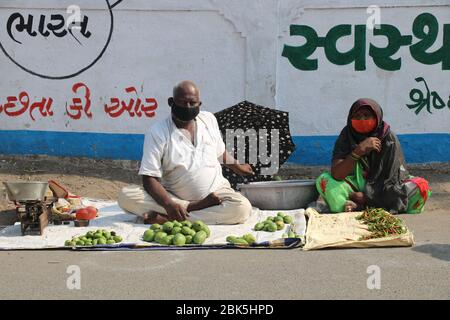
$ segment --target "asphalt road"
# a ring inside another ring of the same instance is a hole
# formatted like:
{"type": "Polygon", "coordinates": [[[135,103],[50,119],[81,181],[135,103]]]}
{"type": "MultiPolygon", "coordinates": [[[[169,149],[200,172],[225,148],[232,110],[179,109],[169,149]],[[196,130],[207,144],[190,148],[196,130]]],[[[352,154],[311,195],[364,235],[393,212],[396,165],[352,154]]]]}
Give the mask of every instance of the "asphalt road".
{"type": "Polygon", "coordinates": [[[0,252],[0,299],[7,299],[302,299],[450,299],[450,212],[444,208],[414,216],[402,216],[414,233],[417,244],[411,248],[331,250],[305,252],[301,250],[238,250],[119,252],[26,251],[0,252]],[[367,280],[372,275],[367,273],[369,267],[374,265],[380,268],[380,289],[368,289],[367,280]],[[75,288],[69,289],[67,283],[68,277],[73,277],[76,273],[67,274],[68,267],[74,265],[80,268],[80,289],[75,288]]]}

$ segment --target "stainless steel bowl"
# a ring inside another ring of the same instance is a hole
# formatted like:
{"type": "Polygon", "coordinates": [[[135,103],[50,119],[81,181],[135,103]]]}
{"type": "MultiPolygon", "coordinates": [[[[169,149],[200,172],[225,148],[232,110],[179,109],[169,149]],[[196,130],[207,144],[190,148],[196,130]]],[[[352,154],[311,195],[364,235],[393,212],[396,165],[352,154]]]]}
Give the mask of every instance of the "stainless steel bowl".
{"type": "Polygon", "coordinates": [[[243,195],[250,201],[252,205],[263,210],[288,210],[306,208],[309,204],[317,199],[319,194],[316,188],[315,180],[287,180],[285,181],[278,181],[260,182],[245,184],[239,184],[238,187],[243,195]]]}
{"type": "Polygon", "coordinates": [[[12,201],[22,202],[27,201],[43,201],[48,187],[48,182],[40,182],[28,181],[26,182],[3,182],[4,186],[5,185],[9,200],[12,201]]]}

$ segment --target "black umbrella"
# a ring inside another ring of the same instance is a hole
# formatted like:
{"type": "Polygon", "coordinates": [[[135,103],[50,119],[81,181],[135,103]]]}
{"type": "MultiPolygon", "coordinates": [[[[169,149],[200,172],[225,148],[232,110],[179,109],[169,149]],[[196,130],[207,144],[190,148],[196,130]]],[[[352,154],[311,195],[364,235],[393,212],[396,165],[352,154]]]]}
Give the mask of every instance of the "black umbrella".
{"type": "Polygon", "coordinates": [[[245,163],[249,163],[257,175],[250,177],[243,177],[236,174],[228,168],[223,167],[223,174],[230,182],[234,189],[238,183],[246,183],[258,181],[271,181],[281,165],[288,159],[295,149],[295,146],[292,140],[289,128],[289,113],[282,111],[257,105],[247,101],[244,101],[236,105],[215,113],[224,141],[227,145],[228,152],[236,158],[238,158],[238,139],[243,139],[242,132],[245,136],[245,140],[241,140],[246,149],[240,152],[245,152],[245,163]],[[274,172],[273,168],[273,163],[268,164],[268,160],[273,159],[277,157],[278,166],[274,172]],[[237,139],[229,139],[233,133],[237,139]],[[258,142],[255,150],[255,141],[259,141],[258,142]],[[278,154],[272,154],[278,150],[278,154]],[[241,129],[242,131],[235,131],[241,129]]]}

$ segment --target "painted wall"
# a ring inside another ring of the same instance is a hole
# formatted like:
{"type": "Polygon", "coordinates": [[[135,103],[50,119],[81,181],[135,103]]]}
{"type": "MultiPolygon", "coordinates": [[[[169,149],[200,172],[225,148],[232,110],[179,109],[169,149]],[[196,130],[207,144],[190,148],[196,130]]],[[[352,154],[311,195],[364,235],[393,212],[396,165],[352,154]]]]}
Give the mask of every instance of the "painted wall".
{"type": "Polygon", "coordinates": [[[359,97],[372,97],[384,107],[385,119],[399,135],[408,161],[418,163],[450,160],[450,6],[448,1],[382,1],[379,11],[366,12],[372,1],[224,0],[199,0],[193,1],[171,0],[95,0],[41,0],[37,1],[1,1],[0,6],[0,71],[0,154],[40,154],[140,160],[143,134],[153,123],[168,116],[167,100],[174,84],[183,79],[191,79],[199,84],[205,109],[215,112],[245,100],[290,111],[291,132],[298,147],[289,162],[305,164],[328,164],[336,136],[344,126],[350,105],[359,97]],[[381,29],[367,29],[367,20],[381,24],[381,29]],[[77,28],[66,27],[75,18],[77,28]]]}

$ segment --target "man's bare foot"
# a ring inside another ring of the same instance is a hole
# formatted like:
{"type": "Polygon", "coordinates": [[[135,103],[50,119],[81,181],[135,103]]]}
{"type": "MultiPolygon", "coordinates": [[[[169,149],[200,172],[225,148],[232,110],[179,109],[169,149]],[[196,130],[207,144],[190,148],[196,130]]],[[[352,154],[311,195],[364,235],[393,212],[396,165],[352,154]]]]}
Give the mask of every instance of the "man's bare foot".
{"type": "Polygon", "coordinates": [[[188,213],[189,212],[196,211],[211,207],[222,203],[222,200],[214,193],[210,193],[208,196],[201,200],[195,201],[190,202],[190,203],[187,208],[188,213]]]}
{"type": "Polygon", "coordinates": [[[156,212],[150,212],[143,215],[144,223],[145,224],[163,224],[169,220],[167,216],[160,214],[156,212]]]}
{"type": "Polygon", "coordinates": [[[344,208],[345,210],[345,212],[351,212],[356,210],[357,208],[357,204],[350,200],[346,201],[344,208]]]}

